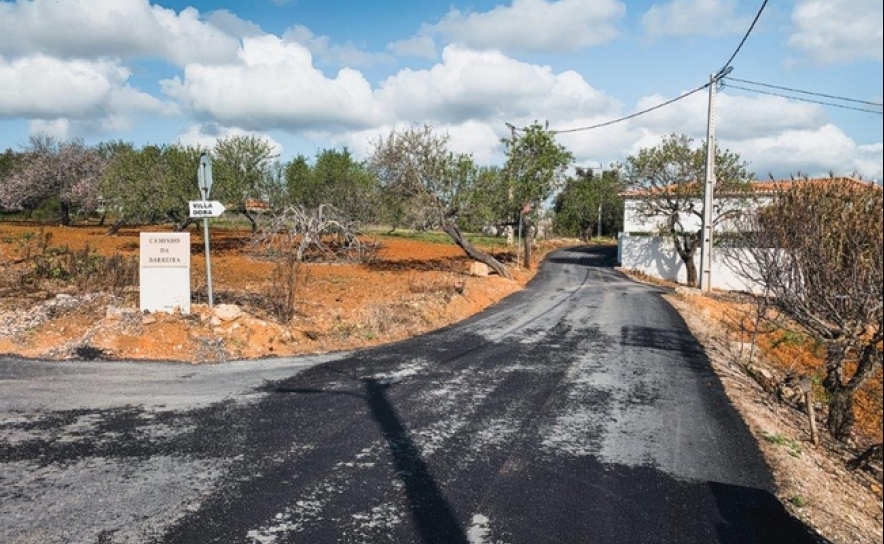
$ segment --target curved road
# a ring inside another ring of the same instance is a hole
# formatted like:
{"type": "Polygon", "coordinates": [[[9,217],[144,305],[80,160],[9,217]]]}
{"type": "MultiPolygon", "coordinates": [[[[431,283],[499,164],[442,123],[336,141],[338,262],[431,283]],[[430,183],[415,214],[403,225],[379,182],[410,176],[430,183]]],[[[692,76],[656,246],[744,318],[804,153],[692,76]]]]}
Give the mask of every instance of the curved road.
{"type": "Polygon", "coordinates": [[[553,253],[528,288],[461,324],[409,341],[370,350],[321,357],[254,361],[212,366],[111,363],[42,363],[0,358],[0,541],[7,543],[400,543],[509,544],[580,543],[820,543],[774,499],[770,475],[748,430],[727,399],[704,354],[676,312],[661,297],[660,289],[632,282],[612,269],[613,249],[577,248],[553,253]]]}

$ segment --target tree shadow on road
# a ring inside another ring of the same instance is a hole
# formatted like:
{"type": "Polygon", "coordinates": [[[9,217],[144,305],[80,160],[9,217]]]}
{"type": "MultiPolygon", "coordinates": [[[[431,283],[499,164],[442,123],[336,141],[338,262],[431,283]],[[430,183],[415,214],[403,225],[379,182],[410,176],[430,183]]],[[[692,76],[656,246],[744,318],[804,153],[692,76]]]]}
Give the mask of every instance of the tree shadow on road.
{"type": "Polygon", "coordinates": [[[375,379],[363,379],[367,402],[373,417],[380,427],[392,455],[397,475],[404,484],[413,519],[424,543],[455,544],[467,544],[467,539],[457,519],[453,509],[445,498],[434,479],[429,468],[386,395],[389,384],[375,379]]]}
{"type": "Polygon", "coordinates": [[[337,391],[309,388],[274,387],[276,393],[348,395],[364,398],[372,418],[376,421],[392,457],[395,473],[404,486],[413,521],[424,544],[468,544],[467,538],[454,510],[443,494],[410,434],[387,395],[391,383],[382,379],[360,378],[364,391],[362,395],[349,391],[337,391]]]}

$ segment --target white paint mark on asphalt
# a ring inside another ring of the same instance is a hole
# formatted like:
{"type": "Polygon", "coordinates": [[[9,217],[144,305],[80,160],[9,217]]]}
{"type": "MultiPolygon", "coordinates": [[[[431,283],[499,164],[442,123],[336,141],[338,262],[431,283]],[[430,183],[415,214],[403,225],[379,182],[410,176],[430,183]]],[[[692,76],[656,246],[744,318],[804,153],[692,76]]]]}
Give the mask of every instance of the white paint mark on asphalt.
{"type": "Polygon", "coordinates": [[[490,527],[490,520],[487,516],[480,514],[475,514],[472,518],[470,527],[468,528],[466,536],[469,544],[507,544],[503,541],[498,539],[493,541],[493,534],[490,527]]]}
{"type": "Polygon", "coordinates": [[[363,542],[368,543],[372,542],[372,537],[376,535],[378,530],[387,531],[402,523],[406,514],[395,505],[390,503],[386,503],[374,507],[366,512],[360,512],[352,514],[352,518],[359,523],[357,538],[361,539],[357,542],[363,542]]]}

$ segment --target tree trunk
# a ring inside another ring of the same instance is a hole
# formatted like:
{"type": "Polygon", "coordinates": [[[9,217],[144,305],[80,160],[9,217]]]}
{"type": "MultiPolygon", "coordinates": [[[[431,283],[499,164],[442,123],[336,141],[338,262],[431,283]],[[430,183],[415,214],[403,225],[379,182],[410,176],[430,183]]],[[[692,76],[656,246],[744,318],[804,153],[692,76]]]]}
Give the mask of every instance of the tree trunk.
{"type": "Polygon", "coordinates": [[[832,435],[838,440],[843,441],[850,437],[855,421],[853,410],[853,399],[858,389],[872,376],[879,366],[879,360],[877,356],[876,341],[872,341],[864,346],[855,373],[846,383],[842,380],[841,373],[844,361],[844,347],[839,345],[832,345],[827,349],[826,376],[823,382],[823,386],[830,396],[828,404],[829,412],[827,419],[827,427],[832,435]]]}
{"type": "Polygon", "coordinates": [[[512,279],[512,275],[506,267],[489,254],[478,249],[465,239],[463,235],[457,226],[452,224],[447,224],[442,227],[443,231],[452,238],[459,247],[471,258],[487,265],[498,274],[508,279],[512,279]]]}
{"type": "Polygon", "coordinates": [[[673,239],[678,254],[685,265],[686,273],[686,282],[689,287],[698,287],[698,282],[697,269],[694,260],[696,250],[699,245],[699,236],[685,234],[683,242],[679,234],[674,234],[673,239]]]}
{"type": "Polygon", "coordinates": [[[843,349],[839,346],[829,346],[827,350],[826,375],[823,381],[823,386],[829,395],[828,408],[828,414],[826,424],[829,431],[833,437],[840,441],[846,440],[849,436],[855,421],[853,410],[853,392],[842,382],[841,371],[844,355],[843,349]]]}
{"type": "Polygon", "coordinates": [[[252,235],[257,232],[257,221],[249,211],[244,208],[238,211],[250,222],[250,227],[252,235]]]}
{"type": "Polygon", "coordinates": [[[119,218],[114,224],[110,226],[106,232],[106,235],[113,235],[117,234],[120,229],[125,225],[125,220],[119,218]]]}
{"type": "Polygon", "coordinates": [[[68,203],[62,200],[60,203],[60,221],[61,225],[66,226],[70,226],[71,222],[70,213],[70,207],[68,203]]]}
{"type": "Polygon", "coordinates": [[[194,218],[186,217],[180,224],[176,224],[174,231],[177,232],[182,232],[188,228],[191,224],[195,224],[199,221],[194,218]]]}
{"type": "Polygon", "coordinates": [[[844,441],[849,438],[851,432],[855,422],[855,418],[853,412],[853,394],[845,389],[840,389],[832,394],[828,404],[829,411],[827,419],[827,427],[832,435],[839,441],[844,441]]]}
{"type": "Polygon", "coordinates": [[[684,261],[686,269],[686,282],[689,286],[694,287],[698,286],[697,275],[697,270],[693,258],[691,258],[684,261]]]}
{"type": "Polygon", "coordinates": [[[530,271],[531,268],[531,251],[533,239],[530,235],[531,229],[531,225],[526,216],[523,220],[523,237],[524,255],[523,266],[530,271]]]}
{"type": "Polygon", "coordinates": [[[878,443],[871,446],[863,453],[848,463],[848,467],[853,470],[854,470],[868,466],[869,462],[873,460],[882,460],[882,452],[884,452],[884,446],[882,443],[878,443]]]}

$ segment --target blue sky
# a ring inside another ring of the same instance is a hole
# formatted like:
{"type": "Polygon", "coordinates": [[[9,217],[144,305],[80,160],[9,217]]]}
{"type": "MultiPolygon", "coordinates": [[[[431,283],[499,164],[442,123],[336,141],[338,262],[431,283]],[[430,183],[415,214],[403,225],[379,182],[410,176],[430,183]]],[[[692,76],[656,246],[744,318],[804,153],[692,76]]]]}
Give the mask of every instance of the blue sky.
{"type": "MultiPolygon", "coordinates": [[[[605,123],[657,105],[704,85],[736,51],[731,75],[717,92],[715,114],[718,145],[740,154],[760,179],[795,175],[849,175],[882,179],[882,0],[804,0],[768,2],[744,44],[737,49],[764,1],[680,0],[649,2],[606,0],[560,0],[376,2],[340,2],[332,0],[173,1],[123,0],[0,0],[0,148],[21,149],[35,132],[95,142],[120,139],[140,144],[175,142],[209,145],[218,137],[251,133],[270,140],[284,161],[300,153],[310,158],[323,149],[348,147],[359,159],[369,154],[373,141],[396,127],[427,123],[449,135],[453,150],[472,153],[479,164],[499,164],[504,160],[499,140],[509,134],[507,123],[522,127],[536,120],[562,131],[605,123]]],[[[557,136],[583,166],[608,166],[676,132],[703,141],[706,131],[708,93],[704,90],[645,115],[597,129],[563,132],[557,136]]]]}

